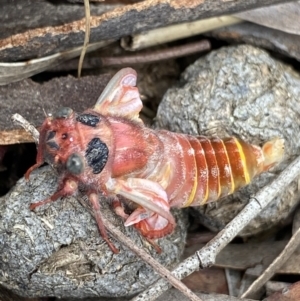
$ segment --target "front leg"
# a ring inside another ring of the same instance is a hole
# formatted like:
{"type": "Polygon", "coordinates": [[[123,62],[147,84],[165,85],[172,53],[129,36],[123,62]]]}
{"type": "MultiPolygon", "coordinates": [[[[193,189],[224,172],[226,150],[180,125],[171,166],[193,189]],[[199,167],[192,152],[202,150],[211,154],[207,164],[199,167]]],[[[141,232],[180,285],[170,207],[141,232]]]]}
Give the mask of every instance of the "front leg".
{"type": "MultiPolygon", "coordinates": [[[[33,210],[38,207],[45,204],[55,201],[61,197],[66,196],[71,196],[77,191],[78,187],[77,183],[74,179],[64,178],[56,192],[50,197],[45,200],[36,203],[30,204],[30,210],[33,210]]],[[[115,254],[119,253],[119,251],[110,241],[108,237],[107,232],[103,223],[100,208],[98,197],[97,193],[91,192],[89,195],[89,201],[92,206],[94,214],[98,227],[100,233],[103,239],[108,245],[115,254]]]]}
{"type": "Polygon", "coordinates": [[[107,233],[106,229],[103,223],[100,207],[98,195],[96,192],[93,192],[89,194],[89,199],[90,203],[92,206],[94,214],[94,216],[96,220],[100,234],[103,239],[108,245],[112,251],[112,252],[116,254],[120,252],[119,251],[109,239],[107,233]]]}
{"type": "Polygon", "coordinates": [[[170,212],[169,213],[170,208],[166,192],[164,190],[159,184],[145,179],[135,178],[131,178],[126,180],[110,179],[106,184],[107,190],[115,194],[118,194],[140,205],[127,219],[124,226],[134,225],[146,238],[160,238],[172,232],[176,224],[174,218],[170,212]]]}
{"type": "Polygon", "coordinates": [[[59,186],[58,190],[50,197],[44,200],[30,205],[30,210],[33,210],[38,207],[45,204],[55,201],[61,197],[66,196],[70,196],[74,194],[77,191],[78,187],[77,183],[76,181],[72,179],[64,178],[59,186]]]}

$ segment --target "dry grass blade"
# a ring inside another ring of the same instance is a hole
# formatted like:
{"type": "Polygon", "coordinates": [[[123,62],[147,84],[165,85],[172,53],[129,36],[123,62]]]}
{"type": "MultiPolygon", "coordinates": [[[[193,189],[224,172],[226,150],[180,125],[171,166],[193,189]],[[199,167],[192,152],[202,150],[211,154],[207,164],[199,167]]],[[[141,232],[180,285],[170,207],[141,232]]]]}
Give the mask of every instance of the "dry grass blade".
{"type": "Polygon", "coordinates": [[[89,42],[90,34],[90,7],[89,0],[84,0],[85,14],[85,35],[83,47],[80,56],[78,66],[78,77],[82,76],[81,75],[82,66],[84,58],[87,48],[89,42]]]}

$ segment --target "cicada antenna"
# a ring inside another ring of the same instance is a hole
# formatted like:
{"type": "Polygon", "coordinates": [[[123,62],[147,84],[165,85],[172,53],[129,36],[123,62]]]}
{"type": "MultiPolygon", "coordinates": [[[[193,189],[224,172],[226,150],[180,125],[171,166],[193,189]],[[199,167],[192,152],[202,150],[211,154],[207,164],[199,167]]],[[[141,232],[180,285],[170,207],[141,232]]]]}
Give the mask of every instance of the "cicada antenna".
{"type": "Polygon", "coordinates": [[[49,117],[51,114],[47,114],[44,108],[45,107],[42,108],[45,118],[49,117]]]}

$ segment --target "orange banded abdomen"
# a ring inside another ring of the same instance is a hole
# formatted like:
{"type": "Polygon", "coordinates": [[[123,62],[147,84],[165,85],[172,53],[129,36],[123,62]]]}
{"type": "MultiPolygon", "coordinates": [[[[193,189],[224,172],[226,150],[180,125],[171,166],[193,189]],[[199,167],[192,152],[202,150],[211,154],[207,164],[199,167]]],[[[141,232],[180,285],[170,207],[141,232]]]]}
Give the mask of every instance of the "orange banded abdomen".
{"type": "MultiPolygon", "coordinates": [[[[253,178],[276,163],[282,156],[282,149],[278,150],[274,145],[278,146],[279,138],[266,143],[268,151],[268,153],[264,151],[264,147],[262,148],[247,143],[234,137],[223,139],[216,138],[198,137],[176,134],[179,140],[186,138],[185,145],[187,141],[194,152],[194,158],[190,158],[185,164],[187,170],[197,170],[193,173],[193,177],[189,178],[189,173],[186,174],[185,181],[190,182],[189,191],[186,191],[187,184],[182,185],[184,191],[179,192],[175,197],[170,200],[171,206],[185,207],[190,206],[197,206],[218,200],[220,198],[230,194],[237,190],[237,189],[250,183],[253,178]]],[[[182,150],[186,149],[186,145],[182,150]]]]}

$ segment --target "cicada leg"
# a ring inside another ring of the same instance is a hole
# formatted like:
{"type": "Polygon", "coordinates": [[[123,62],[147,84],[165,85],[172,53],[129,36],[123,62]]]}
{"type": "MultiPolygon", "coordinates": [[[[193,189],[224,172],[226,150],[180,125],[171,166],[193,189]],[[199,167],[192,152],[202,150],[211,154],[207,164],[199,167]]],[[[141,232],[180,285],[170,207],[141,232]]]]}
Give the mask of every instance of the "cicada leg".
{"type": "Polygon", "coordinates": [[[122,204],[118,198],[116,197],[115,197],[112,202],[113,207],[116,214],[121,217],[125,220],[129,217],[129,215],[125,213],[124,208],[122,204]]]}
{"type": "Polygon", "coordinates": [[[72,179],[64,179],[56,192],[50,197],[42,201],[36,203],[32,203],[30,206],[30,210],[33,210],[38,207],[45,204],[55,201],[60,198],[60,197],[73,195],[77,190],[78,187],[77,182],[72,179]]]}
{"type": "MultiPolygon", "coordinates": [[[[115,213],[123,219],[126,220],[128,219],[129,215],[125,213],[124,208],[122,204],[118,198],[117,197],[113,199],[112,203],[115,213]]],[[[161,249],[156,242],[151,239],[147,237],[144,238],[153,246],[157,253],[161,253],[162,251],[161,249]]],[[[140,224],[138,223],[136,224],[132,225],[135,227],[136,227],[139,232],[140,232],[138,227],[135,226],[140,224]]]]}
{"type": "Polygon", "coordinates": [[[106,229],[103,223],[102,215],[101,214],[99,201],[98,194],[94,192],[93,192],[89,194],[89,200],[92,206],[100,234],[103,239],[108,245],[112,251],[112,252],[116,254],[120,252],[119,251],[109,239],[107,233],[106,229]]]}

